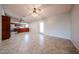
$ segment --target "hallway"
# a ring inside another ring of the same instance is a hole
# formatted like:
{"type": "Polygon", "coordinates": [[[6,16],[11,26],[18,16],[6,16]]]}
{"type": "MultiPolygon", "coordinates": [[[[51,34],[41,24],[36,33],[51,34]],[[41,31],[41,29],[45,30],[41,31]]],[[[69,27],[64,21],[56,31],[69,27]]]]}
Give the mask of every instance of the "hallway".
{"type": "Polygon", "coordinates": [[[13,54],[17,53],[15,54],[24,53],[22,54],[26,53],[27,55],[27,53],[31,54],[29,53],[40,54],[38,53],[48,54],[55,53],[53,54],[60,53],[79,53],[79,52],[74,46],[70,40],[60,38],[48,36],[43,34],[34,33],[33,31],[33,33],[31,32],[27,33],[18,33],[20,34],[17,33],[13,34],[10,39],[6,40],[3,41],[1,45],[0,43],[0,55],[1,53],[5,54],[3,53],[8,54],[8,53],[11,54],[9,53],[13,54]]]}

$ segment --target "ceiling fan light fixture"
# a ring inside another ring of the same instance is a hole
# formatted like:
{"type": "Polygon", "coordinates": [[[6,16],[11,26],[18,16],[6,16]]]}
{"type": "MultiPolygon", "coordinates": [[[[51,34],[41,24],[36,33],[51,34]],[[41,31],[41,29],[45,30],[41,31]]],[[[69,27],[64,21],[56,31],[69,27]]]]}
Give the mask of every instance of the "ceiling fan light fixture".
{"type": "Polygon", "coordinates": [[[37,13],[33,13],[33,14],[31,15],[35,17],[39,15],[37,13]]]}
{"type": "Polygon", "coordinates": [[[32,16],[36,17],[37,15],[38,17],[40,10],[41,12],[41,9],[33,8],[33,11],[32,16]]]}

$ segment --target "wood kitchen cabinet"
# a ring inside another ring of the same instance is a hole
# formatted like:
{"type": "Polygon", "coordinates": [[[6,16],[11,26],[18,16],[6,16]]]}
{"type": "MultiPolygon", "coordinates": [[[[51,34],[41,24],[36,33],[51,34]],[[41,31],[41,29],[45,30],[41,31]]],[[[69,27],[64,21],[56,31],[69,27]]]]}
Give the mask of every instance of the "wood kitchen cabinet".
{"type": "Polygon", "coordinates": [[[25,32],[29,32],[29,28],[20,28],[16,29],[18,33],[25,32]]]}
{"type": "Polygon", "coordinates": [[[5,40],[10,38],[10,17],[8,16],[2,16],[2,40],[5,40]]]}

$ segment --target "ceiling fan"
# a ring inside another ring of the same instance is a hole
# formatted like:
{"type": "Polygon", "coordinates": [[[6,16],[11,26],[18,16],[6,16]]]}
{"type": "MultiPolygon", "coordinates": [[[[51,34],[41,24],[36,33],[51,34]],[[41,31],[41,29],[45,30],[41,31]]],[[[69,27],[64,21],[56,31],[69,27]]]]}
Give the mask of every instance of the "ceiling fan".
{"type": "Polygon", "coordinates": [[[28,13],[26,17],[25,15],[21,17],[24,17],[22,18],[29,17],[31,15],[34,17],[36,17],[40,15],[42,10],[40,8],[34,7],[35,8],[31,7],[33,8],[28,8],[28,13]]]}
{"type": "Polygon", "coordinates": [[[33,8],[32,16],[33,14],[33,16],[37,16],[41,14],[40,13],[41,9],[35,8],[33,8]]]}

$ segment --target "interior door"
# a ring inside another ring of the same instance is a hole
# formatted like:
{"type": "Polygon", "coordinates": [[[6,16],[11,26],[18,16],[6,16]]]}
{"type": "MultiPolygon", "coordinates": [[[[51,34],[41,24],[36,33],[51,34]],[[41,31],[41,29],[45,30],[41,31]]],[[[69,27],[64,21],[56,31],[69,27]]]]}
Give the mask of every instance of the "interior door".
{"type": "Polygon", "coordinates": [[[10,38],[10,17],[8,16],[2,16],[2,40],[5,40],[10,38]]]}

